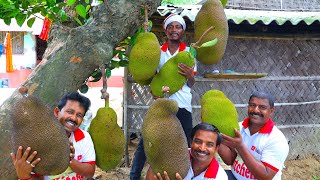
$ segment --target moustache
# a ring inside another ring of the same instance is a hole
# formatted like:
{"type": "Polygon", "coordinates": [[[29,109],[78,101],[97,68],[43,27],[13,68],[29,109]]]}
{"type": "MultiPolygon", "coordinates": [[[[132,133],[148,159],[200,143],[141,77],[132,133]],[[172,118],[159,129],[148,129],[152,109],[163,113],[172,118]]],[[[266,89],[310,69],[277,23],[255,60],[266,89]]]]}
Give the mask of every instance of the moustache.
{"type": "Polygon", "coordinates": [[[265,116],[263,114],[252,112],[248,113],[251,115],[257,115],[263,118],[265,116]]]}
{"type": "Polygon", "coordinates": [[[194,152],[199,153],[209,155],[209,152],[198,150],[197,150],[194,152]]]}
{"type": "Polygon", "coordinates": [[[72,120],[71,118],[67,118],[66,121],[67,123],[69,121],[75,124],[76,125],[78,125],[77,121],[72,120]]]}

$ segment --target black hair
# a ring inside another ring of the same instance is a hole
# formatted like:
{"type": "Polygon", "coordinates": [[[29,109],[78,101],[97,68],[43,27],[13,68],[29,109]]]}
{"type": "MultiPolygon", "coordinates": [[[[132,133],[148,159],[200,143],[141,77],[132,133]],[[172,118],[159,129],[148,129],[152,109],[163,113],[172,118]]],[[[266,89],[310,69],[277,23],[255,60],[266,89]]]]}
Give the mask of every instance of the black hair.
{"type": "Polygon", "coordinates": [[[274,106],[274,98],[269,92],[265,91],[256,91],[252,93],[249,99],[249,103],[250,101],[253,97],[254,97],[262,99],[268,99],[270,107],[273,108],[274,106]]]}
{"type": "Polygon", "coordinates": [[[66,104],[68,100],[71,100],[78,101],[83,108],[85,109],[85,114],[89,108],[91,104],[90,100],[86,97],[82,95],[77,92],[70,92],[66,94],[60,99],[60,100],[57,107],[61,110],[66,104]]]}
{"type": "Polygon", "coordinates": [[[203,122],[198,124],[192,129],[191,134],[191,139],[193,140],[194,137],[197,131],[200,130],[208,131],[212,132],[217,133],[218,137],[217,139],[216,146],[220,145],[222,140],[222,136],[220,132],[217,127],[213,125],[208,123],[203,122]]]}

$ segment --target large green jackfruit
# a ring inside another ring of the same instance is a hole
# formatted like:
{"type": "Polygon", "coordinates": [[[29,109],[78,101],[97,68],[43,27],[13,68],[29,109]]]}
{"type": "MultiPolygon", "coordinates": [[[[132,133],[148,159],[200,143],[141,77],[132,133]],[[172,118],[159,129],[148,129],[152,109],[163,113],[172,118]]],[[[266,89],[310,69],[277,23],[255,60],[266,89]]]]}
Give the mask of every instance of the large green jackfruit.
{"type": "Polygon", "coordinates": [[[89,132],[92,138],[94,145],[96,153],[96,163],[99,168],[105,171],[110,170],[116,167],[120,162],[123,157],[125,144],[125,141],[123,132],[117,123],[117,117],[116,113],[112,108],[108,107],[99,108],[95,117],[92,121],[89,128],[89,132]]]}
{"type": "Polygon", "coordinates": [[[201,101],[201,114],[202,122],[206,122],[215,125],[222,133],[233,137],[235,136],[234,129],[235,128],[239,130],[238,117],[238,115],[235,107],[233,103],[226,97],[222,91],[216,90],[209,90],[202,96],[201,101]]]}
{"type": "Polygon", "coordinates": [[[41,158],[41,161],[33,168],[33,172],[44,175],[55,175],[63,173],[68,168],[70,161],[70,144],[65,130],[61,124],[53,114],[53,110],[46,106],[41,100],[36,97],[29,95],[28,97],[24,97],[17,100],[10,110],[10,119],[13,124],[11,134],[11,140],[13,148],[13,152],[17,152],[18,147],[21,146],[24,148],[31,147],[31,151],[37,151],[37,156],[33,159],[41,158]]]}
{"type": "Polygon", "coordinates": [[[190,157],[188,151],[188,147],[187,140],[180,122],[176,116],[178,110],[177,101],[161,98],[155,101],[150,107],[147,112],[144,119],[142,127],[142,133],[144,144],[144,149],[146,154],[147,160],[151,166],[154,173],[159,173],[163,174],[164,171],[166,171],[171,179],[175,179],[175,174],[178,172],[182,177],[186,176],[190,167],[190,157]]]}
{"type": "Polygon", "coordinates": [[[189,66],[190,67],[194,66],[194,59],[191,55],[191,53],[186,51],[181,51],[183,52],[180,52],[175,56],[169,59],[163,66],[153,79],[150,85],[152,94],[155,96],[160,97],[164,97],[164,95],[162,92],[162,86],[168,86],[170,89],[169,95],[173,94],[182,88],[185,83],[186,83],[187,79],[186,77],[178,73],[179,70],[178,65],[179,63],[183,63],[189,66]]]}
{"type": "Polygon", "coordinates": [[[206,65],[210,65],[215,64],[222,59],[225,52],[226,47],[228,38],[228,24],[226,16],[224,12],[224,9],[220,1],[221,0],[207,0],[202,6],[195,18],[194,25],[194,30],[195,32],[194,37],[197,42],[202,35],[209,27],[213,26],[215,28],[207,34],[209,35],[204,37],[200,43],[201,44],[217,38],[218,42],[214,46],[208,47],[196,48],[197,54],[196,59],[206,65]]]}
{"type": "Polygon", "coordinates": [[[135,81],[139,83],[143,82],[142,83],[141,85],[146,85],[144,84],[150,82],[150,79],[155,75],[158,65],[159,65],[161,49],[160,51],[160,45],[157,38],[154,33],[149,32],[145,32],[147,33],[141,33],[137,36],[137,40],[130,53],[129,57],[129,61],[128,68],[135,81]]]}

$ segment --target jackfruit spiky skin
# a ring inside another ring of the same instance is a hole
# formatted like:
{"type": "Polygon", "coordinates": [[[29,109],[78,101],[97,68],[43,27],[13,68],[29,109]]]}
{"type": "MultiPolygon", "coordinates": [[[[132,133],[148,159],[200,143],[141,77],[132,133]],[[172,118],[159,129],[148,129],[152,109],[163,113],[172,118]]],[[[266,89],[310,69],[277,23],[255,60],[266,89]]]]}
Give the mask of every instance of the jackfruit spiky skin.
{"type": "Polygon", "coordinates": [[[202,96],[201,103],[202,112],[201,113],[202,122],[206,122],[214,125],[219,129],[221,133],[234,137],[235,136],[234,129],[235,128],[239,130],[238,117],[238,115],[235,107],[233,103],[226,97],[222,91],[216,90],[209,90],[202,96]]]}
{"type": "Polygon", "coordinates": [[[161,98],[155,101],[150,107],[147,112],[144,119],[142,127],[142,133],[144,144],[144,149],[146,154],[147,160],[151,166],[154,173],[160,172],[162,175],[165,170],[171,179],[175,179],[175,174],[178,172],[183,178],[187,175],[190,164],[190,157],[189,157],[187,140],[184,133],[182,126],[179,120],[177,119],[176,114],[178,110],[177,101],[161,98]]]}
{"type": "Polygon", "coordinates": [[[169,95],[173,94],[182,88],[182,86],[186,83],[187,79],[186,77],[178,73],[179,70],[178,65],[179,63],[183,63],[189,66],[190,67],[194,66],[194,59],[191,55],[191,53],[186,51],[181,51],[183,52],[180,52],[175,56],[169,59],[163,66],[160,70],[158,74],[156,74],[154,78],[152,80],[150,85],[152,94],[157,97],[164,97],[164,95],[162,92],[162,86],[167,86],[170,88],[169,95]]]}
{"type": "Polygon", "coordinates": [[[129,71],[133,77],[136,82],[142,82],[145,84],[140,84],[142,85],[146,85],[145,83],[150,82],[149,80],[155,75],[160,59],[160,55],[161,51],[160,49],[160,45],[157,38],[154,33],[149,32],[145,32],[147,33],[141,33],[137,36],[137,40],[130,53],[129,58],[129,62],[128,67],[129,71]]]}
{"type": "Polygon", "coordinates": [[[195,32],[194,36],[196,41],[198,41],[202,35],[209,27],[213,26],[215,28],[207,34],[208,35],[203,38],[200,44],[207,42],[216,38],[219,40],[216,45],[210,47],[196,48],[197,54],[196,59],[206,65],[210,65],[218,63],[222,58],[224,54],[226,48],[228,37],[228,25],[226,16],[224,12],[224,9],[220,1],[221,0],[207,0],[202,6],[195,18],[194,25],[195,32]]]}
{"type": "Polygon", "coordinates": [[[18,99],[10,111],[10,119],[13,123],[11,134],[11,139],[13,148],[13,152],[17,152],[18,147],[21,146],[25,149],[30,146],[32,152],[37,150],[37,154],[34,159],[40,157],[41,161],[32,169],[36,174],[49,175],[55,175],[63,173],[68,168],[70,161],[70,144],[64,128],[53,114],[53,111],[37,98],[30,95],[29,96],[18,99]]]}
{"type": "Polygon", "coordinates": [[[89,132],[93,141],[96,153],[96,163],[99,168],[105,171],[111,170],[117,166],[120,162],[122,158],[124,153],[125,141],[123,132],[117,123],[117,117],[116,113],[112,108],[108,108],[104,107],[105,108],[99,108],[95,117],[92,121],[89,128],[89,132]]]}

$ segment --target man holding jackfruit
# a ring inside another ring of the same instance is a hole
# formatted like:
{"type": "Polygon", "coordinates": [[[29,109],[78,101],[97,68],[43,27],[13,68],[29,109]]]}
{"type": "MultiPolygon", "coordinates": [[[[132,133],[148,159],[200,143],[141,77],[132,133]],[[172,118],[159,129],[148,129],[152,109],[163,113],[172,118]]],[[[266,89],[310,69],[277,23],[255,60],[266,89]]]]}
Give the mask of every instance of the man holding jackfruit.
{"type": "Polygon", "coordinates": [[[270,93],[263,91],[257,91],[250,96],[248,106],[248,117],[243,121],[239,123],[240,129],[239,131],[235,129],[235,137],[231,137],[223,134],[223,140],[218,151],[221,158],[227,165],[231,165],[231,171],[226,171],[230,179],[239,179],[243,180],[248,179],[267,179],[280,180],[281,178],[282,170],[289,151],[289,147],[286,138],[283,134],[275,125],[271,118],[274,112],[274,99],[270,93]]]}
{"type": "MultiPolygon", "coordinates": [[[[185,64],[181,63],[178,66],[178,73],[186,77],[187,81],[180,90],[179,90],[168,98],[177,101],[179,109],[177,115],[176,115],[181,123],[189,144],[189,146],[191,142],[192,118],[192,111],[191,102],[192,98],[191,89],[195,82],[194,75],[194,67],[190,67],[185,64]]],[[[189,51],[189,47],[181,41],[183,35],[186,28],[186,24],[183,18],[179,15],[171,14],[164,20],[163,25],[164,31],[167,37],[167,42],[161,46],[161,50],[160,61],[158,67],[157,72],[159,72],[163,65],[171,58],[175,56],[180,52],[185,51],[189,51]]],[[[141,172],[143,168],[146,158],[143,147],[143,140],[141,139],[138,145],[133,162],[130,174],[130,180],[136,180],[140,179],[141,172]]],[[[175,76],[171,78],[176,78],[175,76]]]]}

